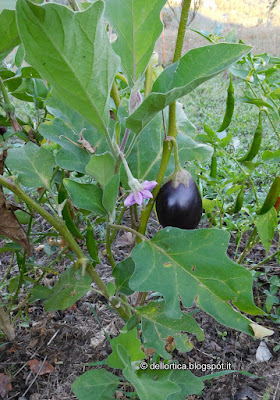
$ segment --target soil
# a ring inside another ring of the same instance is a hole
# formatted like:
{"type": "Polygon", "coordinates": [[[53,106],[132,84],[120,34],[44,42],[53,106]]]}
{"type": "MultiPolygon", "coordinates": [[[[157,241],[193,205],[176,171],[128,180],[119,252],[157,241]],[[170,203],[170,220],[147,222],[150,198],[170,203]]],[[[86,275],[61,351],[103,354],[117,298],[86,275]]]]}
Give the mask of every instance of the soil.
{"type": "MultiPolygon", "coordinates": [[[[19,322],[16,328],[16,339],[11,343],[6,343],[4,338],[0,339],[0,372],[11,377],[11,388],[2,399],[37,400],[53,400],[76,399],[71,390],[71,383],[89,368],[98,368],[87,365],[91,363],[106,360],[111,351],[110,345],[104,334],[104,329],[110,338],[117,336],[124,322],[107,307],[105,298],[90,291],[73,306],[65,311],[46,313],[40,302],[28,305],[27,312],[29,322],[27,326],[19,322]],[[30,365],[30,360],[37,360],[52,366],[42,375],[38,375],[38,371],[32,372],[30,365]]],[[[173,360],[190,365],[214,364],[218,365],[222,363],[232,370],[241,371],[252,374],[250,376],[235,372],[205,382],[205,389],[200,396],[189,396],[188,399],[202,400],[280,399],[280,362],[276,352],[272,350],[279,342],[279,326],[264,318],[260,320],[262,325],[267,325],[276,333],[264,341],[274,356],[267,362],[257,362],[256,355],[260,340],[255,340],[245,334],[223,327],[202,311],[197,311],[194,316],[205,332],[205,339],[202,343],[191,337],[194,348],[188,353],[173,352],[173,360]]],[[[115,259],[120,261],[129,255],[132,247],[129,237],[120,232],[116,239],[113,249],[115,259]]],[[[106,283],[111,279],[111,268],[103,255],[104,245],[100,245],[100,250],[102,266],[96,267],[106,283]]],[[[266,277],[278,272],[279,268],[273,259],[261,269],[268,273],[264,277],[264,288],[266,277]]],[[[263,259],[264,249],[259,244],[249,256],[252,261],[263,259]]],[[[148,229],[149,235],[153,236],[159,228],[156,218],[152,217],[148,229]]],[[[235,237],[232,236],[228,250],[228,255],[233,258],[236,250],[235,237]]],[[[10,261],[8,257],[2,254],[0,269],[2,275],[10,261]]],[[[258,305],[262,305],[263,291],[255,287],[255,298],[258,305]]],[[[42,251],[36,254],[36,262],[44,265],[48,260],[42,251]]],[[[40,219],[37,223],[42,231],[47,231],[48,227],[40,219]]],[[[194,368],[193,373],[198,376],[206,375],[209,373],[194,368]]],[[[50,274],[45,278],[54,283],[57,277],[50,274]]],[[[67,266],[67,262],[58,266],[58,270],[63,271],[67,266]]],[[[241,247],[245,245],[249,232],[242,239],[241,247]]],[[[129,217],[125,215],[123,223],[129,224],[129,217]]],[[[276,242],[272,246],[271,252],[275,250],[276,242]]],[[[116,398],[125,399],[126,397],[119,396],[116,398]]]]}

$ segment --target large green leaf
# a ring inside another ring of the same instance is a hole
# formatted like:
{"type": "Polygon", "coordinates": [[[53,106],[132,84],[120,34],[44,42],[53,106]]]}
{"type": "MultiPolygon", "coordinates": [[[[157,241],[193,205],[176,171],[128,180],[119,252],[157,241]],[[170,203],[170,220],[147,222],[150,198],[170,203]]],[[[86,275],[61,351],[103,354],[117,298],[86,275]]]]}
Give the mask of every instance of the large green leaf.
{"type": "Polygon", "coordinates": [[[103,206],[102,201],[102,189],[94,184],[84,184],[68,179],[64,179],[63,182],[73,202],[78,208],[90,211],[98,214],[102,216],[106,215],[106,212],[103,206]]]}
{"type": "Polygon", "coordinates": [[[169,66],[162,72],[153,85],[151,93],[145,98],[143,102],[131,116],[127,120],[127,127],[138,134],[156,114],[174,101],[190,92],[202,83],[218,74],[230,66],[245,54],[250,51],[251,47],[246,45],[238,44],[220,43],[190,50],[177,62],[169,66]]]}
{"type": "Polygon", "coordinates": [[[49,189],[55,163],[54,157],[50,151],[38,146],[31,142],[19,148],[12,148],[8,150],[8,156],[6,160],[6,164],[10,169],[18,174],[19,181],[26,187],[35,187],[33,188],[44,187],[49,189]]]}
{"type": "Polygon", "coordinates": [[[123,373],[124,376],[134,387],[140,400],[163,400],[167,398],[171,394],[180,391],[179,386],[175,382],[171,382],[169,379],[172,371],[168,370],[153,370],[149,369],[135,371],[131,363],[131,359],[129,355],[123,346],[120,344],[116,347],[120,358],[125,366],[123,373]]]}
{"type": "Polygon", "coordinates": [[[46,311],[64,310],[73,305],[73,304],[90,290],[92,280],[90,276],[86,273],[82,276],[82,268],[77,268],[73,265],[65,270],[62,274],[59,279],[51,290],[49,294],[49,298],[45,300],[44,304],[46,311]]]}
{"type": "Polygon", "coordinates": [[[141,78],[153,53],[155,43],[160,35],[163,26],[160,20],[160,12],[167,0],[106,0],[106,5],[105,16],[108,20],[117,34],[117,39],[113,45],[114,50],[121,58],[123,70],[126,75],[130,86],[139,79],[141,78]]]}
{"type": "Polygon", "coordinates": [[[150,242],[145,241],[135,247],[132,252],[132,257],[135,263],[135,271],[130,281],[130,286],[133,290],[144,291],[158,291],[164,296],[166,303],[166,313],[168,317],[180,319],[182,314],[179,305],[180,297],[185,307],[192,307],[194,299],[199,307],[211,315],[222,324],[247,333],[252,334],[249,324],[250,320],[237,311],[231,306],[231,302],[242,311],[253,314],[262,314],[261,310],[254,305],[252,293],[252,275],[246,269],[230,260],[226,255],[230,233],[216,229],[182,230],[178,228],[167,227],[155,235],[150,242]]]}
{"type": "Polygon", "coordinates": [[[91,370],[87,371],[75,380],[71,386],[72,390],[76,397],[80,400],[107,400],[113,398],[115,392],[117,388],[119,383],[119,379],[114,374],[110,373],[104,369],[99,369],[97,370],[91,370]]]}
{"type": "Polygon", "coordinates": [[[5,55],[9,53],[13,48],[17,46],[20,42],[16,21],[15,10],[5,10],[1,11],[0,18],[0,55],[5,55]]]}
{"type": "Polygon", "coordinates": [[[16,9],[19,32],[26,51],[26,59],[53,87],[54,95],[67,103],[81,114],[94,126],[105,135],[109,119],[109,102],[110,92],[118,63],[118,58],[114,53],[109,42],[105,28],[103,18],[104,2],[99,0],[95,2],[86,10],[82,12],[74,12],[64,6],[54,4],[36,5],[28,0],[18,0],[16,9]]]}
{"type": "Polygon", "coordinates": [[[168,360],[172,356],[166,351],[165,347],[168,336],[173,336],[177,349],[182,352],[189,352],[193,347],[187,336],[186,331],[197,335],[198,340],[202,341],[205,338],[202,330],[192,316],[185,314],[182,315],[181,319],[177,319],[169,318],[165,313],[165,309],[164,302],[150,302],[147,306],[142,307],[136,311],[141,315],[142,321],[142,333],[145,340],[144,344],[146,348],[154,348],[160,356],[168,360]]]}
{"type": "Polygon", "coordinates": [[[118,354],[117,347],[119,344],[123,345],[131,358],[131,361],[136,361],[140,360],[145,359],[145,354],[140,350],[141,342],[138,338],[137,333],[137,329],[135,328],[129,331],[126,330],[125,326],[120,333],[116,338],[112,339],[111,344],[113,352],[111,353],[107,359],[107,363],[111,368],[122,369],[124,368],[124,365],[120,358],[118,354]]]}

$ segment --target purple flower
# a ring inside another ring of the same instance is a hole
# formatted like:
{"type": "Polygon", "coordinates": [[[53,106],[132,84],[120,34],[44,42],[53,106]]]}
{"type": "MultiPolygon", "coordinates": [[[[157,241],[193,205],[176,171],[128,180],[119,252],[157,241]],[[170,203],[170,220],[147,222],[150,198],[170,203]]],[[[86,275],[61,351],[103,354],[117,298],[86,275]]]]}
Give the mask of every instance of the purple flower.
{"type": "Polygon", "coordinates": [[[150,191],[152,189],[157,185],[157,181],[149,181],[145,180],[141,185],[141,190],[139,191],[131,192],[127,197],[124,202],[124,206],[128,207],[136,203],[136,204],[140,205],[142,204],[144,199],[149,199],[153,197],[150,191]]]}

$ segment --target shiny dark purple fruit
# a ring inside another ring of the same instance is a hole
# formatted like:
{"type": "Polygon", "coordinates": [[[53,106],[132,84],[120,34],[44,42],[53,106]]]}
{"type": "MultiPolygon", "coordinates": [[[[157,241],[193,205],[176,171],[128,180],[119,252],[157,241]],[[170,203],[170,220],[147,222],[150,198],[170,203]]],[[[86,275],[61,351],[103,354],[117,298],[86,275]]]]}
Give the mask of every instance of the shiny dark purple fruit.
{"type": "Polygon", "coordinates": [[[180,172],[175,175],[172,180],[169,181],[162,186],[156,199],[156,210],[160,224],[164,227],[168,226],[177,227],[183,229],[195,229],[200,221],[202,213],[202,201],[200,193],[196,184],[192,177],[187,171],[183,171],[183,174],[180,172]]]}

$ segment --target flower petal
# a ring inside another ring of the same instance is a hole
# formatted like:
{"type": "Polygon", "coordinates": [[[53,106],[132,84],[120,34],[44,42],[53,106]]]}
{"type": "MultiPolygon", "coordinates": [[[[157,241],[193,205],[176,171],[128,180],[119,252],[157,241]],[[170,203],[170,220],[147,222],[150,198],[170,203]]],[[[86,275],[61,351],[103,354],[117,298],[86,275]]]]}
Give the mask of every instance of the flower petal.
{"type": "Polygon", "coordinates": [[[132,193],[130,193],[125,200],[124,203],[125,206],[128,207],[136,203],[134,196],[134,194],[132,193]]]}
{"type": "Polygon", "coordinates": [[[152,189],[158,184],[156,181],[149,181],[145,180],[142,184],[143,189],[151,190],[152,189]]]}
{"type": "Polygon", "coordinates": [[[143,201],[143,197],[141,193],[142,192],[136,192],[135,194],[134,192],[134,196],[135,202],[139,205],[141,205],[143,201]]]}
{"type": "Polygon", "coordinates": [[[148,190],[144,190],[146,189],[142,190],[141,189],[141,193],[144,199],[149,199],[153,197],[152,193],[148,190]]]}

